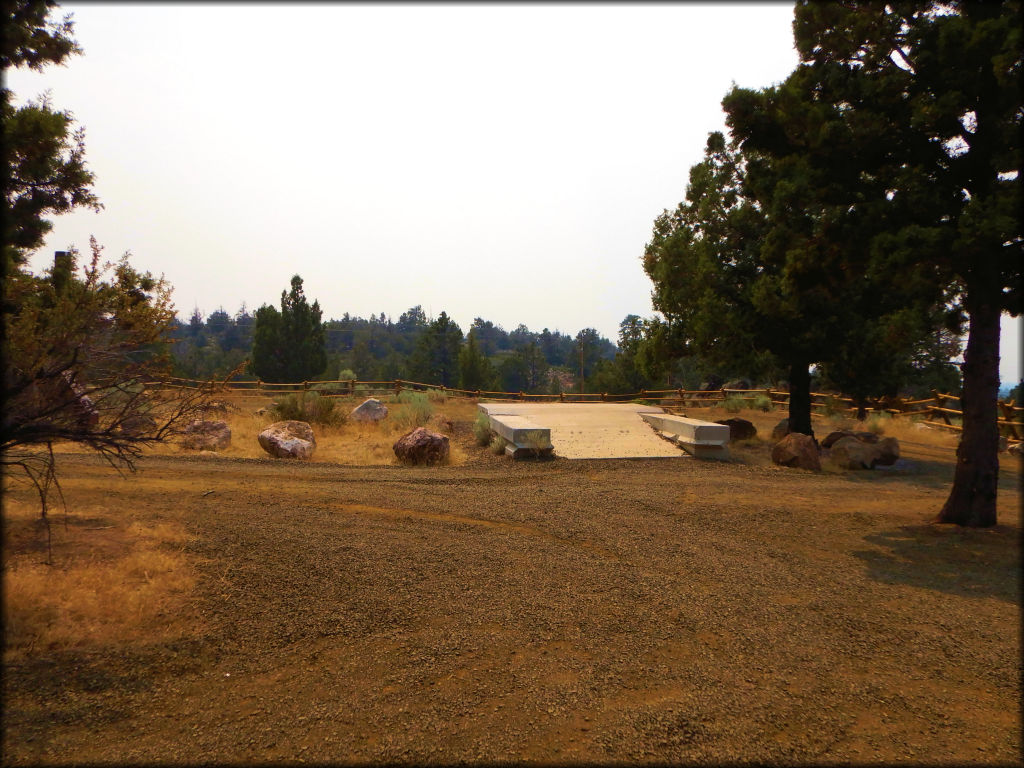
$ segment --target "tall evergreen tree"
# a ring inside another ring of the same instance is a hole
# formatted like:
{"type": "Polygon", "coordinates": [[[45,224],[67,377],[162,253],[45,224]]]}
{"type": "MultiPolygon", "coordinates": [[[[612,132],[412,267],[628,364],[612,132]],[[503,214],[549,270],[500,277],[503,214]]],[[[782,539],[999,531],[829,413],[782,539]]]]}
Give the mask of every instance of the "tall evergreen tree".
{"type": "Polygon", "coordinates": [[[426,383],[454,387],[458,381],[459,373],[459,353],[463,340],[462,330],[443,312],[423,330],[418,338],[409,363],[411,376],[418,381],[426,383]]]}
{"type": "Polygon", "coordinates": [[[881,172],[888,196],[908,214],[874,238],[875,255],[891,254],[920,266],[915,277],[951,291],[950,306],[966,315],[969,325],[964,361],[962,394],[963,428],[953,486],[938,520],[972,526],[995,525],[998,476],[998,436],[997,413],[1000,316],[1004,311],[1016,317],[1021,311],[1021,279],[1024,236],[1021,231],[1022,85],[1021,3],[1017,0],[997,2],[812,3],[798,2],[794,26],[797,47],[812,85],[843,111],[850,124],[882,126],[885,150],[894,158],[881,172]]]}
{"type": "Polygon", "coordinates": [[[263,305],[256,313],[252,357],[250,365],[252,372],[263,380],[281,382],[299,382],[309,380],[323,372],[327,364],[324,329],[321,319],[322,313],[317,300],[310,306],[304,294],[302,277],[293,275],[289,292],[282,292],[280,311],[269,305],[263,305]]]}
{"type": "Polygon", "coordinates": [[[476,330],[472,327],[467,337],[467,341],[459,353],[459,387],[468,390],[485,390],[493,386],[495,372],[489,360],[481,354],[476,337],[476,330]]]}

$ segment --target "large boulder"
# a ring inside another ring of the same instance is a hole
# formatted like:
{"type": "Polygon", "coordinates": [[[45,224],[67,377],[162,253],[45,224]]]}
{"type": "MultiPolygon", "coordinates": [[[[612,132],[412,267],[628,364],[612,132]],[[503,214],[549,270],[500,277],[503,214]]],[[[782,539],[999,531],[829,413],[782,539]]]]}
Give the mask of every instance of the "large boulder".
{"type": "Polygon", "coordinates": [[[725,425],[730,428],[730,442],[748,439],[755,437],[757,433],[756,427],[750,421],[740,418],[733,417],[716,421],[715,423],[725,425]]]}
{"type": "Polygon", "coordinates": [[[721,388],[728,390],[750,390],[752,387],[750,381],[745,379],[737,379],[724,383],[721,388]]]}
{"type": "Polygon", "coordinates": [[[1016,456],[1022,456],[1022,443],[1013,443],[1008,448],[1008,454],[1016,456]]]}
{"type": "Polygon", "coordinates": [[[122,419],[117,427],[117,431],[123,434],[131,436],[139,436],[147,433],[154,432],[157,428],[157,423],[152,417],[146,414],[129,414],[122,419]]]}
{"type": "Polygon", "coordinates": [[[316,443],[312,428],[308,423],[296,420],[276,421],[258,434],[258,441],[260,445],[267,453],[276,458],[310,459],[315,451],[316,443]]]}
{"type": "Polygon", "coordinates": [[[399,438],[393,445],[393,449],[399,461],[405,464],[434,464],[444,462],[449,457],[449,440],[447,436],[432,432],[423,427],[418,427],[399,438]]]}
{"type": "Polygon", "coordinates": [[[716,391],[721,389],[724,381],[721,377],[715,374],[711,374],[706,381],[701,383],[699,389],[702,391],[716,391]]]}
{"type": "Polygon", "coordinates": [[[879,453],[879,458],[875,465],[889,466],[894,465],[900,456],[900,452],[898,440],[894,437],[884,437],[875,446],[879,453]]]}
{"type": "Polygon", "coordinates": [[[231,429],[224,420],[209,420],[195,419],[185,428],[182,440],[183,447],[190,450],[209,451],[216,451],[225,449],[231,445],[231,429]]]}
{"type": "Polygon", "coordinates": [[[355,421],[360,422],[377,422],[387,417],[388,413],[387,407],[377,399],[373,398],[369,398],[351,411],[350,418],[355,421]]]}
{"type": "Polygon", "coordinates": [[[773,428],[772,435],[772,440],[777,441],[781,440],[790,433],[789,422],[789,418],[784,418],[773,428]]]}
{"type": "Polygon", "coordinates": [[[853,436],[862,442],[873,444],[877,444],[880,440],[880,436],[874,432],[866,431],[853,432],[853,436]]]}
{"type": "Polygon", "coordinates": [[[822,440],[820,444],[822,448],[831,449],[835,443],[844,438],[849,437],[855,437],[854,433],[848,430],[837,430],[830,433],[822,440]]]}
{"type": "Polygon", "coordinates": [[[883,456],[877,445],[872,444],[859,440],[854,436],[848,436],[840,439],[832,445],[829,461],[840,469],[852,470],[873,469],[883,456]]]}
{"type": "Polygon", "coordinates": [[[782,466],[800,468],[815,471],[821,470],[818,447],[814,440],[811,436],[800,433],[788,433],[772,449],[771,457],[773,462],[782,466]]]}

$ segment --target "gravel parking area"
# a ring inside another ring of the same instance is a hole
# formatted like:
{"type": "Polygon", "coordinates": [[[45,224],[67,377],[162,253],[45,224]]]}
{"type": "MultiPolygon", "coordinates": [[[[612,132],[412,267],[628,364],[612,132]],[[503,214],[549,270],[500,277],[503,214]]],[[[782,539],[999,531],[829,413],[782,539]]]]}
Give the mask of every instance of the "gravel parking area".
{"type": "Polygon", "coordinates": [[[525,762],[1016,763],[1021,759],[1020,493],[1012,473],[1001,491],[1001,526],[980,532],[925,524],[948,492],[945,463],[920,460],[899,473],[815,474],[778,468],[741,454],[730,463],[662,460],[512,462],[479,452],[480,460],[442,468],[356,467],[249,459],[146,458],[137,475],[96,486],[110,471],[87,457],[69,457],[64,490],[73,504],[106,504],[152,519],[181,521],[195,537],[185,548],[197,571],[194,632],[173,642],[35,651],[5,668],[4,762],[10,764],[180,762],[525,762]]]}

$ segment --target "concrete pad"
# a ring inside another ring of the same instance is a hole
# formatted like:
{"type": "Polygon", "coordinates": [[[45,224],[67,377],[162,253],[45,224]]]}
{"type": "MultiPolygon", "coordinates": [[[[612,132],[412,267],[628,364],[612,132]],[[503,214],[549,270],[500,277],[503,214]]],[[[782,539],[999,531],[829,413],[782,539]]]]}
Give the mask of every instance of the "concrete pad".
{"type": "Polygon", "coordinates": [[[550,432],[550,441],[557,456],[573,459],[608,458],[655,458],[659,457],[688,458],[687,454],[674,445],[663,440],[642,420],[641,414],[665,414],[660,407],[626,403],[480,403],[478,407],[491,418],[492,428],[498,432],[497,424],[502,424],[504,429],[547,428],[550,432]]]}

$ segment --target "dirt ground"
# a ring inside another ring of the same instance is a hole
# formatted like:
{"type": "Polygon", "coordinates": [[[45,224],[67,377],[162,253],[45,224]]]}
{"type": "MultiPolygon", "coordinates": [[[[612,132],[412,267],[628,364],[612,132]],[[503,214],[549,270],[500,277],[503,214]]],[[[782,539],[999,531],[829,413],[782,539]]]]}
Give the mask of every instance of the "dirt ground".
{"type": "MultiPolygon", "coordinates": [[[[45,538],[30,489],[7,479],[4,498],[5,628],[3,750],[4,764],[271,762],[820,763],[1018,764],[1021,759],[1021,460],[1003,455],[998,527],[979,531],[927,524],[948,494],[954,439],[901,435],[903,460],[889,471],[812,473],[772,466],[767,440],[737,445],[729,462],[666,459],[511,461],[473,444],[469,408],[454,421],[459,462],[449,467],[410,468],[155,452],[123,479],[88,455],[62,455],[63,486],[70,513],[53,515],[54,566],[44,566],[45,538]]],[[[756,416],[761,432],[780,416],[756,416]]]]}

